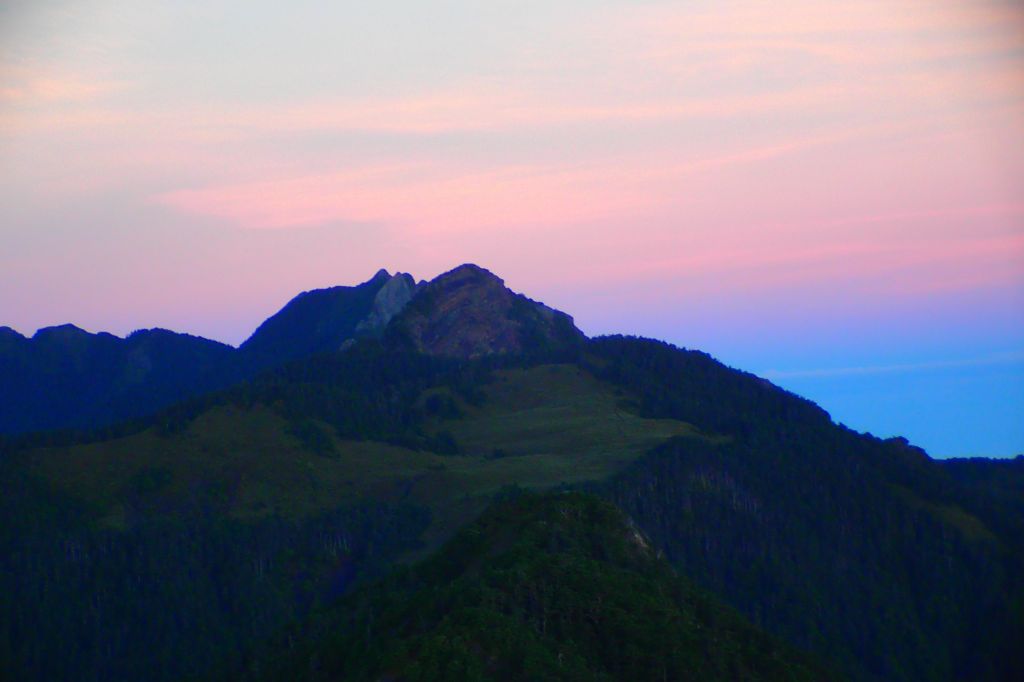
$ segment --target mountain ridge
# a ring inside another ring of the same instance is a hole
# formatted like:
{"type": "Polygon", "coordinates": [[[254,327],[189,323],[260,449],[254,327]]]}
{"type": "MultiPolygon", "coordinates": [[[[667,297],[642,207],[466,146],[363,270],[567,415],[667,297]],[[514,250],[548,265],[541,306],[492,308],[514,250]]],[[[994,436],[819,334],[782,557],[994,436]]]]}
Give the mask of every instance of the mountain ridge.
{"type": "Polygon", "coordinates": [[[158,328],[135,331],[123,338],[106,332],[90,333],[70,323],[41,328],[28,338],[9,327],[0,328],[0,393],[9,397],[0,403],[0,433],[12,434],[65,428],[90,429],[149,415],[176,402],[229,386],[300,358],[347,349],[358,338],[382,336],[413,300],[422,295],[441,300],[464,285],[467,272],[482,277],[489,300],[471,310],[457,310],[455,318],[437,322],[421,312],[401,322],[404,336],[422,352],[474,356],[518,351],[540,339],[565,345],[582,336],[568,316],[506,289],[502,280],[476,265],[464,264],[427,282],[418,282],[409,274],[381,269],[361,285],[343,285],[301,292],[258,326],[238,348],[202,337],[158,328]],[[499,329],[492,339],[480,330],[499,329]]]}

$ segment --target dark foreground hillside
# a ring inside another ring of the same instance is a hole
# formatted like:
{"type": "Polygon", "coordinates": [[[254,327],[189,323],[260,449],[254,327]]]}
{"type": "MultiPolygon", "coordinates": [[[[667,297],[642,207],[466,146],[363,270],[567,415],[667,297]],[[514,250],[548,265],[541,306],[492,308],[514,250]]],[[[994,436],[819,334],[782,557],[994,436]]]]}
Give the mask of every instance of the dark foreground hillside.
{"type": "Polygon", "coordinates": [[[431,557],[324,610],[302,631],[294,631],[276,645],[266,647],[249,663],[248,678],[259,680],[393,680],[424,681],[495,680],[751,680],[821,680],[834,678],[810,659],[760,631],[678,576],[619,510],[595,497],[569,493],[540,496],[526,494],[494,506],[431,557]]]}

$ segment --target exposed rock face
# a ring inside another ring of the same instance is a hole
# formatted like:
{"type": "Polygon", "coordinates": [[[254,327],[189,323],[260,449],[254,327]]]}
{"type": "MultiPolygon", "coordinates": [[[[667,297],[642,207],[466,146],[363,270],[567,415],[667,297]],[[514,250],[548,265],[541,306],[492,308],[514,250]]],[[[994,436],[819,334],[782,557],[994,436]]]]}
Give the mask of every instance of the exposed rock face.
{"type": "Polygon", "coordinates": [[[375,296],[368,316],[357,325],[355,330],[357,335],[369,335],[374,336],[380,334],[395,315],[399,313],[409,302],[413,297],[417,289],[417,285],[413,277],[406,273],[395,273],[380,289],[375,296]]]}
{"type": "Polygon", "coordinates": [[[584,338],[569,316],[509,290],[503,280],[486,270],[470,263],[441,275],[421,288],[402,313],[394,319],[393,333],[405,335],[419,351],[435,355],[470,358],[493,354],[536,352],[572,348],[584,338]]]}

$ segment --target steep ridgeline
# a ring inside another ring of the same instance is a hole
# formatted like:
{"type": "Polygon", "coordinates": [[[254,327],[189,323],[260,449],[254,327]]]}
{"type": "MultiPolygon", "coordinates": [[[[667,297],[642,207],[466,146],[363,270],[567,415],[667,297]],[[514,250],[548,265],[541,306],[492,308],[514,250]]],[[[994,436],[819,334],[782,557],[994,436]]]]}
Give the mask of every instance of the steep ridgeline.
{"type": "Polygon", "coordinates": [[[393,276],[382,270],[364,284],[303,292],[261,325],[239,349],[207,339],[158,329],[138,331],[123,339],[107,333],[91,334],[71,325],[46,328],[27,339],[10,328],[0,327],[0,435],[55,429],[91,429],[142,416],[191,397],[218,390],[295,359],[340,349],[355,338],[380,335],[392,317],[408,303],[418,287],[411,276],[402,272],[393,276]]]}
{"type": "Polygon", "coordinates": [[[620,511],[595,497],[577,494],[527,495],[496,504],[429,559],[361,591],[327,609],[279,643],[261,648],[247,675],[235,671],[229,679],[280,680],[431,680],[456,682],[466,680],[659,680],[815,680],[837,679],[806,656],[756,629],[734,612],[680,578],[620,511]]]}
{"type": "Polygon", "coordinates": [[[371,280],[353,287],[341,286],[300,293],[278,312],[266,320],[239,349],[262,367],[281,365],[287,361],[320,353],[338,351],[356,336],[371,336],[380,334],[391,318],[409,302],[417,288],[415,280],[409,274],[399,273],[392,277],[386,270],[380,270],[371,280]]]}
{"type": "Polygon", "coordinates": [[[466,264],[441,275],[427,284],[396,319],[388,333],[407,339],[415,349],[426,354],[450,357],[473,358],[489,355],[550,353],[578,349],[584,336],[574,325],[571,317],[506,288],[502,279],[477,265],[466,264]]]}

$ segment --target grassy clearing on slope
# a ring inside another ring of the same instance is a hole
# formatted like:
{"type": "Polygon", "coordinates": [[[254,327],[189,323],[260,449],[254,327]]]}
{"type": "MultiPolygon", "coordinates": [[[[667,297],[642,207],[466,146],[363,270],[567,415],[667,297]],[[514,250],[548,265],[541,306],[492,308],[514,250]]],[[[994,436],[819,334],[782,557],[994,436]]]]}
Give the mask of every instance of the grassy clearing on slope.
{"type": "Polygon", "coordinates": [[[481,509],[491,494],[509,484],[538,489],[605,478],[672,436],[698,435],[691,426],[674,420],[641,418],[623,407],[628,398],[573,365],[551,365],[496,373],[496,381],[483,387],[485,398],[480,406],[460,405],[461,417],[431,420],[427,430],[451,432],[463,454],[448,457],[377,442],[338,439],[327,424],[318,424],[333,452],[319,455],[303,445],[290,423],[269,407],[242,408],[223,406],[208,410],[179,433],[163,434],[154,429],[105,442],[35,451],[31,457],[32,469],[60,491],[89,504],[106,525],[123,526],[134,513],[173,513],[187,507],[203,506],[241,519],[270,514],[299,518],[366,497],[396,500],[406,498],[435,510],[435,533],[439,538],[481,509]]]}
{"type": "Polygon", "coordinates": [[[546,365],[523,370],[512,370],[497,373],[495,382],[485,387],[486,399],[480,407],[462,406],[464,417],[437,422],[435,428],[450,431],[468,458],[450,458],[448,467],[454,472],[472,478],[477,492],[485,492],[508,483],[531,487],[577,482],[602,478],[618,470],[651,448],[674,436],[697,436],[694,427],[675,420],[642,418],[622,407],[628,401],[611,387],[573,365],[546,365]]]}
{"type": "Polygon", "coordinates": [[[288,422],[266,407],[244,410],[232,407],[217,407],[201,415],[184,432],[165,437],[153,429],[107,442],[39,451],[33,458],[33,469],[61,491],[88,503],[110,525],[122,524],[128,507],[151,512],[173,512],[192,505],[212,506],[240,518],[274,513],[291,517],[306,516],[369,494],[384,495],[388,489],[439,464],[437,456],[375,442],[338,442],[339,457],[328,458],[308,451],[289,433],[288,422]]]}
{"type": "Polygon", "coordinates": [[[921,497],[910,489],[898,484],[889,484],[889,486],[908,506],[925,511],[958,531],[966,539],[972,542],[980,542],[999,543],[998,538],[980,519],[958,506],[936,504],[921,497]]]}

